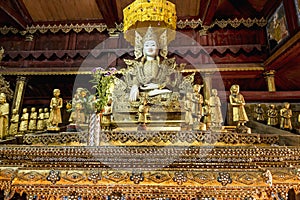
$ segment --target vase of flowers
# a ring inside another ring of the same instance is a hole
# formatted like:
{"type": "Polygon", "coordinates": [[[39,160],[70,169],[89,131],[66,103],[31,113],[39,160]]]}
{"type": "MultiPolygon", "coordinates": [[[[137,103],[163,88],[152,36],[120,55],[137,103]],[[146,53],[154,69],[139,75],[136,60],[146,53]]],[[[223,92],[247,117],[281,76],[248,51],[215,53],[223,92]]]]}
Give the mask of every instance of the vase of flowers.
{"type": "Polygon", "coordinates": [[[92,70],[92,79],[89,81],[93,84],[92,88],[96,89],[93,102],[93,106],[95,110],[95,111],[91,116],[89,127],[89,132],[88,145],[93,146],[98,146],[100,142],[101,120],[101,113],[104,109],[104,108],[107,104],[112,91],[111,91],[113,86],[115,74],[117,70],[115,69],[117,68],[109,68],[109,70],[104,70],[104,68],[100,67],[99,67],[92,70]]]}

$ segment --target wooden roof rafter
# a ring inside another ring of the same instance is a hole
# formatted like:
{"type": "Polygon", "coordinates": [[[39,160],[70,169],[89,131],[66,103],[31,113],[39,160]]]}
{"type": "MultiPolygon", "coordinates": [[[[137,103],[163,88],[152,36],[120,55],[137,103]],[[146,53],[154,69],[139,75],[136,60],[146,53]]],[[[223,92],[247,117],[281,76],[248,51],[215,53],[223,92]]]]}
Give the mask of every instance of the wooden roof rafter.
{"type": "Polygon", "coordinates": [[[26,7],[23,1],[24,0],[11,0],[12,3],[20,13],[23,18],[29,26],[33,24],[33,20],[26,7]]]}
{"type": "Polygon", "coordinates": [[[111,1],[103,0],[95,0],[97,4],[98,8],[100,11],[108,28],[113,28],[116,26],[115,23],[119,23],[118,12],[117,8],[117,4],[116,0],[109,0],[111,1]]]}
{"type": "Polygon", "coordinates": [[[260,14],[266,18],[264,19],[268,19],[275,9],[277,9],[280,4],[283,1],[276,1],[271,0],[267,1],[262,10],[260,13],[262,13],[260,14]]]}
{"type": "Polygon", "coordinates": [[[16,11],[8,0],[0,1],[0,9],[4,12],[15,22],[18,27],[16,28],[21,28],[19,29],[25,30],[28,25],[28,21],[26,19],[25,20],[23,15],[16,11]]]}
{"type": "Polygon", "coordinates": [[[255,16],[260,16],[260,13],[254,8],[253,7],[251,3],[247,0],[229,0],[229,1],[236,10],[242,14],[248,16],[248,17],[255,16]]]}
{"type": "Polygon", "coordinates": [[[202,20],[203,24],[203,25],[210,26],[213,21],[213,19],[217,10],[218,6],[220,2],[220,0],[208,0],[206,1],[201,1],[200,6],[200,10],[199,8],[200,14],[200,19],[202,20]]]}

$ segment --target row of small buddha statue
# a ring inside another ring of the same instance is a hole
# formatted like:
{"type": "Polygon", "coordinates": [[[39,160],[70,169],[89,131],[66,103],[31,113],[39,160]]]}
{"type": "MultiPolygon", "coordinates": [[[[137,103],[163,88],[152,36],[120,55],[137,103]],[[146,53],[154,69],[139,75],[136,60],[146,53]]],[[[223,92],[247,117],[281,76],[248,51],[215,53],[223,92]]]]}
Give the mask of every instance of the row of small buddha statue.
{"type": "Polygon", "coordinates": [[[48,108],[39,108],[37,113],[35,106],[30,109],[32,111],[29,113],[27,108],[23,108],[23,111],[20,117],[16,109],[13,109],[12,115],[10,121],[9,135],[12,136],[20,134],[24,134],[28,132],[31,132],[42,131],[46,130],[49,125],[49,118],[50,114],[48,108]]]}
{"type": "Polygon", "coordinates": [[[24,134],[30,132],[43,131],[52,127],[57,128],[58,124],[62,122],[61,117],[60,109],[62,106],[62,99],[59,97],[60,93],[60,89],[53,90],[54,96],[51,100],[50,107],[50,113],[48,108],[39,108],[38,113],[35,107],[30,108],[31,112],[29,113],[27,108],[23,108],[22,113],[23,114],[19,114],[17,109],[13,109],[11,117],[9,119],[10,109],[6,99],[6,95],[3,93],[0,94],[0,139],[4,139],[10,136],[14,136],[20,134],[24,134]]]}
{"type": "MultiPolygon", "coordinates": [[[[289,103],[287,102],[285,102],[282,108],[278,110],[275,105],[276,104],[270,104],[269,107],[265,113],[265,111],[262,106],[261,104],[257,104],[257,105],[254,111],[255,111],[255,117],[256,121],[263,122],[267,121],[267,125],[272,126],[276,126],[279,124],[280,129],[289,130],[291,131],[293,129],[292,122],[292,117],[293,113],[289,103]],[[267,116],[267,120],[265,120],[265,115],[267,116]]],[[[298,118],[298,123],[299,121],[299,116],[298,118]]]]}

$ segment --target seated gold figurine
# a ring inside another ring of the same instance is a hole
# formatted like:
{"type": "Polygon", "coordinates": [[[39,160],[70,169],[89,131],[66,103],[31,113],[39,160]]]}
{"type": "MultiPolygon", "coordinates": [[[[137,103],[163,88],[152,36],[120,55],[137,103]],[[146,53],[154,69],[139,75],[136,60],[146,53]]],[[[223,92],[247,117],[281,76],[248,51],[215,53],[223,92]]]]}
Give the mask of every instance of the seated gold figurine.
{"type": "Polygon", "coordinates": [[[139,57],[143,56],[142,57],[141,61],[132,61],[126,60],[127,64],[132,65],[133,69],[130,71],[130,75],[132,86],[130,90],[129,99],[131,101],[135,101],[138,99],[140,90],[148,92],[148,96],[154,96],[160,94],[169,93],[172,91],[168,89],[169,79],[170,74],[168,70],[168,66],[160,61],[159,52],[159,44],[158,39],[156,35],[151,27],[149,27],[147,32],[143,38],[136,32],[136,41],[144,44],[140,44],[136,46],[143,46],[143,54],[140,54],[139,57]]]}
{"type": "MultiPolygon", "coordinates": [[[[177,65],[175,59],[176,58],[167,58],[167,34],[166,30],[161,30],[150,27],[145,31],[137,32],[140,30],[135,30],[135,52],[136,60],[124,60],[127,66],[125,70],[121,71],[123,76],[119,77],[115,82],[114,89],[112,93],[112,98],[116,102],[113,110],[116,121],[125,121],[129,123],[133,123],[135,119],[135,116],[139,114],[139,106],[142,106],[143,98],[147,96],[147,105],[151,111],[151,122],[163,129],[167,121],[173,126],[167,126],[177,130],[181,125],[181,114],[186,111],[183,108],[183,97],[179,94],[188,93],[193,91],[192,85],[194,81],[194,74],[184,77],[182,76],[181,72],[185,65],[177,65]]],[[[199,115],[200,111],[196,114],[199,115]]]]}

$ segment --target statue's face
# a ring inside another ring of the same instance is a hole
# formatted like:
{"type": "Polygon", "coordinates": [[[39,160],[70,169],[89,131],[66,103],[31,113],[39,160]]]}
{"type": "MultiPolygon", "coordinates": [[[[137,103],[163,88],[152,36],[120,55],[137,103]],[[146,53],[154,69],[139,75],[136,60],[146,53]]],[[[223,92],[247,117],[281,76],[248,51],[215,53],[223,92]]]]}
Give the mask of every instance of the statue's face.
{"type": "Polygon", "coordinates": [[[0,97],[0,102],[1,104],[5,103],[5,98],[4,97],[0,97]]]}
{"type": "Polygon", "coordinates": [[[53,93],[55,97],[58,97],[60,95],[60,91],[59,90],[55,90],[53,93]]]}
{"type": "Polygon", "coordinates": [[[231,92],[235,94],[239,93],[239,87],[237,85],[233,85],[231,88],[231,92]]]}
{"type": "Polygon", "coordinates": [[[155,41],[153,40],[148,40],[150,41],[146,41],[144,44],[144,53],[146,56],[150,56],[153,57],[157,55],[158,51],[158,47],[155,41]]]}
{"type": "Polygon", "coordinates": [[[217,96],[218,93],[216,89],[212,89],[212,95],[217,96]]]}

